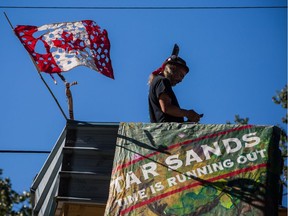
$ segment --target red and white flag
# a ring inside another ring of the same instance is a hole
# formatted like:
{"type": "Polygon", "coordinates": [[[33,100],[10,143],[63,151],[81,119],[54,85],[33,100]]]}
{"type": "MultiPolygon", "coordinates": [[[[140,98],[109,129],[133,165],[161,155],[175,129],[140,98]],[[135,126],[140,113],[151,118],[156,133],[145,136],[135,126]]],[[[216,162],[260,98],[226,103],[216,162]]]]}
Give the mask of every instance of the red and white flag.
{"type": "Polygon", "coordinates": [[[36,26],[18,25],[14,30],[16,34],[24,46],[36,63],[41,72],[45,72],[50,74],[55,73],[59,73],[67,71],[77,66],[86,66],[101,73],[106,76],[114,79],[113,70],[110,57],[110,43],[106,29],[102,30],[93,20],[84,20],[77,22],[69,22],[53,24],[49,24],[38,27],[36,26]]]}

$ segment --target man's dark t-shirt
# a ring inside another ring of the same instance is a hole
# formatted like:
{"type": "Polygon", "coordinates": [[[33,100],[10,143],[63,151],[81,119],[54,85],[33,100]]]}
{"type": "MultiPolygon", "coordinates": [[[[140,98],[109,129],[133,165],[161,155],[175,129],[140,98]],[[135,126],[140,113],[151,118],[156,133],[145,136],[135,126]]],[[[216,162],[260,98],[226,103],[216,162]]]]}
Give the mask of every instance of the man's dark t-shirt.
{"type": "Polygon", "coordinates": [[[161,75],[160,75],[155,77],[150,85],[149,94],[149,99],[148,97],[149,102],[149,106],[150,120],[152,123],[165,122],[184,122],[184,118],[182,117],[176,117],[163,113],[160,106],[159,100],[159,96],[163,93],[164,93],[168,94],[171,99],[172,106],[173,105],[180,107],[178,103],[177,99],[173,91],[169,80],[161,75]]]}

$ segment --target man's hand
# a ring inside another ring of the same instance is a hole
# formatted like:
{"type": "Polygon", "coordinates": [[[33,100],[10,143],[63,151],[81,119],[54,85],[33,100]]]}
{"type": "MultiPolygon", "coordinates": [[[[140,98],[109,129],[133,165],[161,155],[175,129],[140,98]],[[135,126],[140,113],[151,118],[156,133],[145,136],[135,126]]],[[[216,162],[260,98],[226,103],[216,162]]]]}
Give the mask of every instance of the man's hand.
{"type": "Polygon", "coordinates": [[[199,114],[194,111],[195,110],[190,110],[182,109],[171,104],[171,99],[166,93],[162,93],[159,98],[159,102],[162,112],[168,114],[172,116],[179,117],[186,117],[188,118],[188,122],[199,122],[201,117],[203,116],[203,114],[199,114]]]}
{"type": "Polygon", "coordinates": [[[186,117],[187,117],[189,122],[196,122],[196,123],[200,121],[200,118],[204,115],[201,115],[197,113],[193,110],[187,110],[186,117]]]}

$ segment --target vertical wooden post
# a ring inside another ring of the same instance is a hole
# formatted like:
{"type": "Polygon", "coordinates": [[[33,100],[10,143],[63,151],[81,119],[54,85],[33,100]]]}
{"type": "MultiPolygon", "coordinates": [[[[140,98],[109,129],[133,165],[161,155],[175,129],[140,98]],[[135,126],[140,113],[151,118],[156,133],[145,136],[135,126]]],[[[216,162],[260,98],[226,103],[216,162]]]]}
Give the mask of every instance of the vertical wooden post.
{"type": "Polygon", "coordinates": [[[71,92],[70,87],[77,84],[77,82],[74,82],[70,83],[66,82],[66,94],[68,102],[68,106],[69,116],[70,120],[74,120],[74,116],[73,103],[72,93],[71,92]]]}

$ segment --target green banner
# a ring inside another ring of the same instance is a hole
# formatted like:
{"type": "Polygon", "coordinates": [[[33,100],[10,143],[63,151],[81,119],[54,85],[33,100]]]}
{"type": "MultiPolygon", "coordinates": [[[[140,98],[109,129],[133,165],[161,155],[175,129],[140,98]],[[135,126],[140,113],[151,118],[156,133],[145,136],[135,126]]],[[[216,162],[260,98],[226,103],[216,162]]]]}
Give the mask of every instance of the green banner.
{"type": "Polygon", "coordinates": [[[105,215],[133,215],[137,216],[142,215],[148,216],[161,215],[173,216],[212,215],[264,215],[277,213],[278,185],[278,178],[280,174],[280,156],[278,147],[279,139],[278,128],[271,126],[237,125],[212,125],[168,123],[154,124],[132,123],[121,123],[119,129],[108,200],[105,215]]]}

